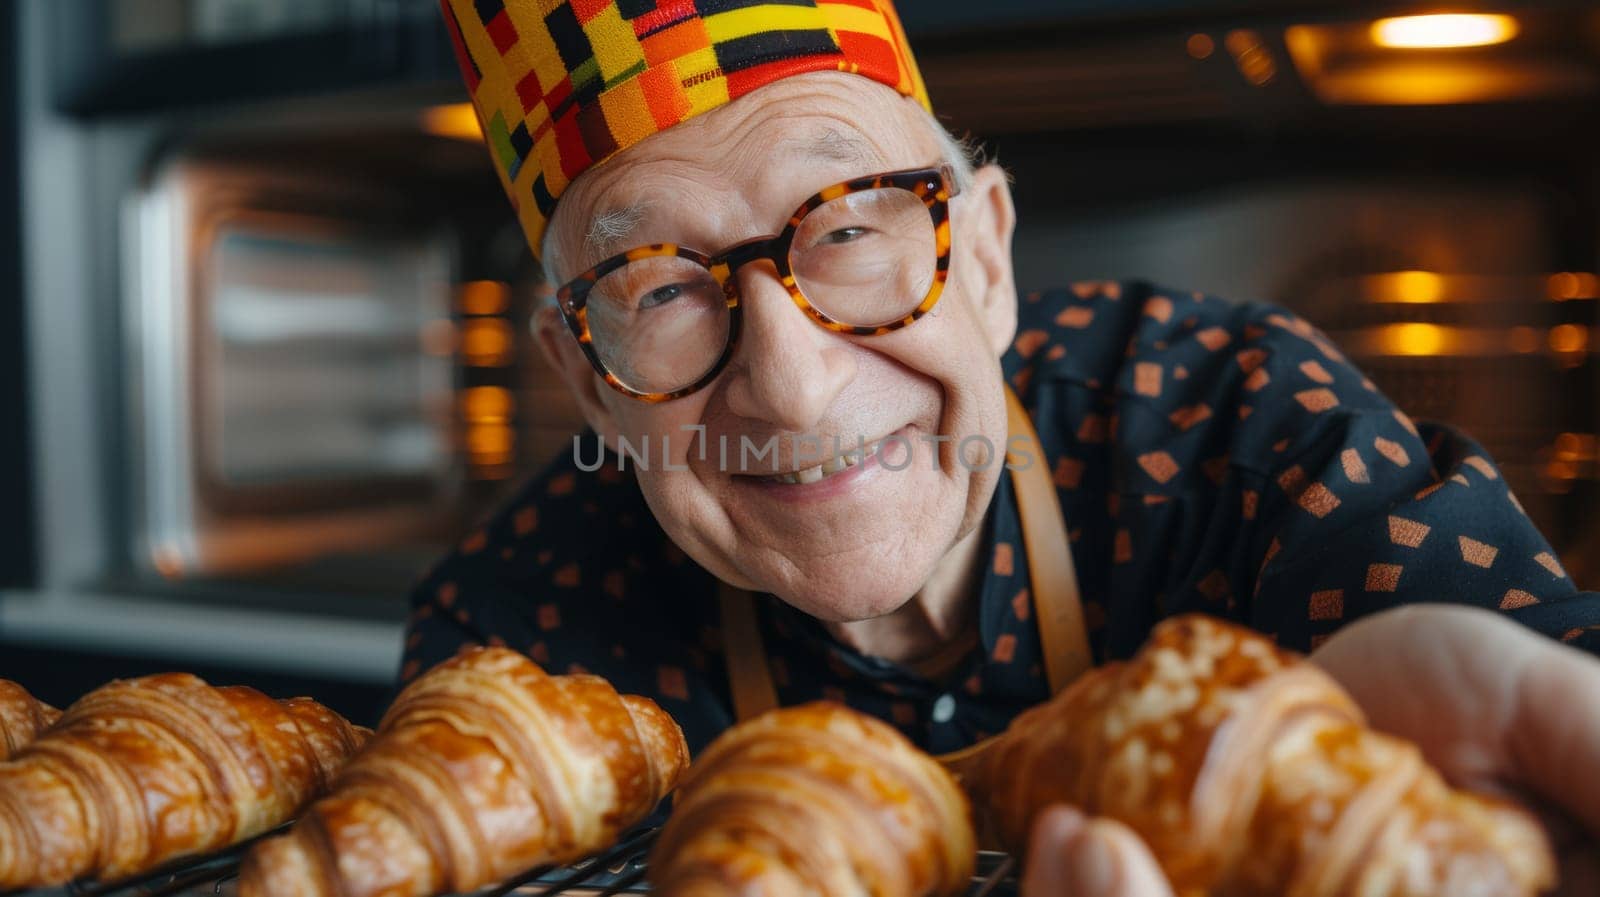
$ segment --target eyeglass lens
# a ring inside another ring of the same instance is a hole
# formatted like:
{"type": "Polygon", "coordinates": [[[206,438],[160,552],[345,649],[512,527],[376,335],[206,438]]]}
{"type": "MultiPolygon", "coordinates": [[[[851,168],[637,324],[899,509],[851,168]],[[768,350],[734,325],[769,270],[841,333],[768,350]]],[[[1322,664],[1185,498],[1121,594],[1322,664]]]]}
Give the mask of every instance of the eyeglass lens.
{"type": "MultiPolygon", "coordinates": [[[[938,256],[936,231],[927,207],[919,196],[905,189],[887,188],[845,194],[815,208],[802,219],[791,244],[789,265],[800,292],[814,308],[841,324],[875,327],[902,319],[921,305],[933,286],[938,256]]],[[[694,383],[711,370],[726,349],[730,331],[730,313],[720,284],[706,268],[689,259],[667,256],[634,260],[598,280],[586,300],[592,345],[607,369],[628,387],[640,392],[667,393],[694,383]]]]}

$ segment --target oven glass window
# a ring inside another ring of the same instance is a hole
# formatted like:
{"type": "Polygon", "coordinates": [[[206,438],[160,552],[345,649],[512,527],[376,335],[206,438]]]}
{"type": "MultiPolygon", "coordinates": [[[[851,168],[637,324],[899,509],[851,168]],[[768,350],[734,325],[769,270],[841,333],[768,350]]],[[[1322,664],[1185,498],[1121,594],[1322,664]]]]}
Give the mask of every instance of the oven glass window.
{"type": "Polygon", "coordinates": [[[231,487],[395,477],[436,477],[450,467],[449,420],[452,370],[449,352],[439,353],[436,330],[448,322],[448,254],[440,247],[317,232],[315,226],[274,228],[224,225],[213,242],[210,257],[212,357],[201,356],[208,374],[200,381],[209,406],[207,439],[210,475],[231,487]]]}

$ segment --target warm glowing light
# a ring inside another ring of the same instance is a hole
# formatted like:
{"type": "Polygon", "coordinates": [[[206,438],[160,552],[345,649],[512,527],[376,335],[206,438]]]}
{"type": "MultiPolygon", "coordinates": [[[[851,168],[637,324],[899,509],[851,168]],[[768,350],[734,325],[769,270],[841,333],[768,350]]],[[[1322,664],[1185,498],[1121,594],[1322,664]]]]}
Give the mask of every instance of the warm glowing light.
{"type": "Polygon", "coordinates": [[[1404,49],[1436,49],[1486,46],[1511,41],[1521,31],[1518,22],[1512,16],[1492,14],[1435,14],[1386,18],[1375,22],[1371,29],[1372,40],[1380,46],[1404,49]]]}
{"type": "Polygon", "coordinates": [[[1589,344],[1589,329],[1585,326],[1573,324],[1563,324],[1552,328],[1548,337],[1550,348],[1558,354],[1567,355],[1581,354],[1587,351],[1589,344]]]}
{"type": "Polygon", "coordinates": [[[1542,471],[1543,484],[1546,492],[1561,495],[1569,494],[1574,489],[1574,482],[1578,476],[1577,466],[1571,462],[1557,458],[1551,458],[1546,463],[1542,471]]]}
{"type": "Polygon", "coordinates": [[[1215,51],[1215,42],[1210,36],[1202,33],[1196,33],[1189,38],[1186,45],[1189,55],[1198,60],[1203,60],[1212,56],[1215,51]]]}
{"type": "Polygon", "coordinates": [[[1256,86],[1264,86],[1275,78],[1277,71],[1276,63],[1271,53],[1263,44],[1258,34],[1252,30],[1240,29],[1229,32],[1225,39],[1225,44],[1234,57],[1239,71],[1248,81],[1256,86]]]}
{"type": "Polygon", "coordinates": [[[474,464],[487,465],[505,464],[510,461],[515,441],[514,431],[508,426],[501,424],[471,425],[466,434],[466,441],[468,452],[474,464]]]}
{"type": "Polygon", "coordinates": [[[1441,354],[1445,348],[1447,335],[1444,329],[1438,325],[1423,323],[1403,323],[1388,326],[1381,331],[1383,344],[1389,355],[1429,356],[1441,354]]]}
{"type": "Polygon", "coordinates": [[[1600,298],[1600,277],[1592,273],[1581,273],[1565,272],[1552,275],[1548,282],[1548,295],[1553,300],[1560,301],[1584,298],[1600,298]]]}
{"type": "Polygon", "coordinates": [[[1512,328],[1508,335],[1508,344],[1513,351],[1520,354],[1531,354],[1538,351],[1541,344],[1539,331],[1533,327],[1525,325],[1520,325],[1512,328]]]}
{"type": "Polygon", "coordinates": [[[497,366],[506,364],[509,359],[512,343],[511,326],[502,319],[470,319],[464,322],[461,330],[460,351],[467,363],[474,366],[497,366]]]}
{"type": "Polygon", "coordinates": [[[1321,102],[1332,105],[1430,105],[1500,103],[1591,94],[1600,82],[1594,70],[1573,64],[1572,58],[1558,51],[1533,55],[1504,46],[1467,52],[1433,49],[1393,49],[1397,47],[1468,47],[1513,38],[1522,28],[1517,19],[1503,15],[1442,15],[1387,18],[1374,22],[1291,25],[1283,31],[1284,46],[1304,82],[1321,102]]]}
{"type": "Polygon", "coordinates": [[[509,288],[506,284],[496,281],[481,280],[461,284],[458,294],[458,306],[465,315],[488,315],[501,314],[507,309],[509,302],[509,288]]]}
{"type": "Polygon", "coordinates": [[[1377,275],[1367,278],[1366,293],[1370,301],[1396,303],[1436,303],[1444,299],[1446,288],[1445,280],[1441,275],[1431,272],[1414,270],[1377,275]]]}
{"type": "Polygon", "coordinates": [[[1560,459],[1570,461],[1591,461],[1595,459],[1596,453],[1597,438],[1595,434],[1584,434],[1567,432],[1559,435],[1554,444],[1556,455],[1560,459]]]}
{"type": "Polygon", "coordinates": [[[462,403],[463,415],[471,422],[504,422],[512,416],[515,401],[510,390],[500,387],[483,386],[466,389],[462,395],[462,403]]]}
{"type": "Polygon", "coordinates": [[[423,127],[427,132],[436,136],[472,141],[481,141],[483,137],[481,127],[472,104],[468,103],[434,106],[423,113],[423,127]]]}

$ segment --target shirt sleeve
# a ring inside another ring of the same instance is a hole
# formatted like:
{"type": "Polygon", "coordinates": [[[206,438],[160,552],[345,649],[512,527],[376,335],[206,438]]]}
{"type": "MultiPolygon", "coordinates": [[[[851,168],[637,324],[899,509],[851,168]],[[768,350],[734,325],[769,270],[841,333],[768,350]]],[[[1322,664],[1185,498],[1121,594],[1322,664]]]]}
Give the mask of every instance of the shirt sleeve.
{"type": "Polygon", "coordinates": [[[1125,372],[1126,426],[1165,434],[1151,444],[1135,444],[1124,461],[1129,476],[1154,490],[1181,458],[1211,466],[1218,500],[1203,523],[1185,589],[1198,598],[1230,587],[1234,615],[1298,650],[1312,650],[1345,622],[1408,602],[1454,602],[1495,609],[1542,632],[1592,651],[1600,650],[1600,594],[1579,591],[1482,446],[1448,426],[1414,423],[1347,361],[1329,339],[1303,320],[1273,307],[1151,295],[1125,372]],[[1179,386],[1166,391],[1155,386],[1164,376],[1179,386]],[[1159,320],[1149,321],[1151,302],[1159,320]]]}

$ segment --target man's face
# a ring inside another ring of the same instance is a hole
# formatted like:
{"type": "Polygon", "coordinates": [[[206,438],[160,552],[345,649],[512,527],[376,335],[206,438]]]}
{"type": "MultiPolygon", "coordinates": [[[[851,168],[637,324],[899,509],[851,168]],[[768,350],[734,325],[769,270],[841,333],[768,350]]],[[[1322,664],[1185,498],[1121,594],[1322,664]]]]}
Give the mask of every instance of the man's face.
{"type": "MultiPolygon", "coordinates": [[[[1003,174],[989,166],[952,202],[951,280],[934,312],[905,329],[872,338],[837,334],[817,326],[796,306],[768,261],[747,265],[737,273],[744,328],[732,361],[709,386],[684,398],[651,405],[613,391],[595,374],[553,310],[541,317],[542,340],[597,431],[614,450],[620,439],[650,448],[650,465],[637,476],[655,517],[678,546],[726,583],[774,594],[813,617],[837,623],[889,614],[914,596],[955,543],[981,525],[1002,465],[1008,426],[998,358],[1013,337],[1016,310],[1010,263],[1011,205],[1003,174]],[[814,467],[834,450],[892,437],[879,458],[808,483],[782,482],[772,476],[814,467]],[[982,436],[1002,457],[985,458],[979,440],[970,440],[965,464],[957,447],[968,436],[982,436]],[[759,459],[741,446],[764,446],[776,436],[776,454],[759,459]]],[[[913,102],[866,78],[829,72],[785,79],[649,138],[577,179],[561,199],[551,225],[563,279],[626,249],[652,243],[674,243],[710,253],[782,229],[797,206],[823,187],[861,176],[945,162],[933,125],[913,102]]]]}

